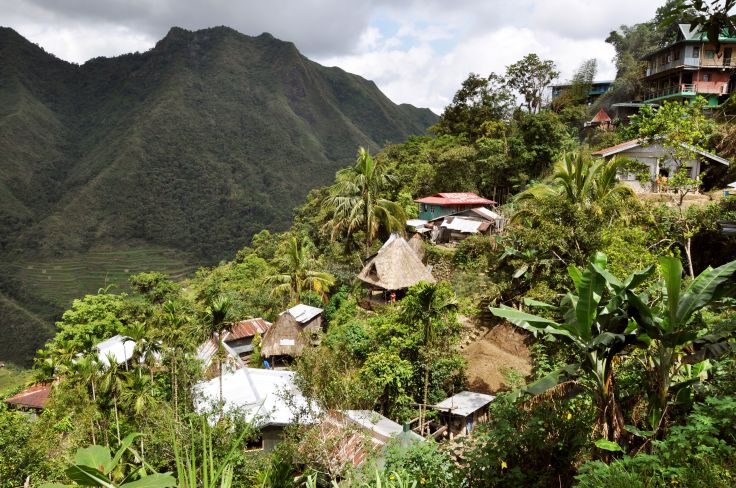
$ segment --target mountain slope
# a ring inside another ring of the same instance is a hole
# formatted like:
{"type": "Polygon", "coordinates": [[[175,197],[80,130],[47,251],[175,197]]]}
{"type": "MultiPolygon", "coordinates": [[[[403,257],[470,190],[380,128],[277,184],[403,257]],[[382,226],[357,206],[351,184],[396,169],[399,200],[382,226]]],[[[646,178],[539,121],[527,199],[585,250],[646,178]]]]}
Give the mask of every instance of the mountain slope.
{"type": "Polygon", "coordinates": [[[330,183],[336,170],[351,162],[359,145],[376,150],[387,142],[398,142],[413,134],[423,133],[437,118],[429,110],[391,103],[371,81],[335,68],[326,68],[303,57],[293,45],[266,34],[250,38],[224,26],[193,32],[174,27],[151,51],[110,58],[96,58],[80,66],[59,60],[7,28],[0,28],[0,264],[85,253],[98,248],[124,249],[151,245],[189,253],[199,263],[210,264],[233,253],[263,228],[286,229],[293,211],[310,189],[330,183]]]}

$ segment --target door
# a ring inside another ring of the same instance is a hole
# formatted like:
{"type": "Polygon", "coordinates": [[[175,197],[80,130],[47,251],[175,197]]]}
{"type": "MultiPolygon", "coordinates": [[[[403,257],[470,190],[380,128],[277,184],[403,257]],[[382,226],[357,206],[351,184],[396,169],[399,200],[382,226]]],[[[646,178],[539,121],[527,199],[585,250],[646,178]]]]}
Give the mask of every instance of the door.
{"type": "Polygon", "coordinates": [[[732,48],[724,48],[724,66],[729,66],[731,65],[732,57],[732,48]]]}

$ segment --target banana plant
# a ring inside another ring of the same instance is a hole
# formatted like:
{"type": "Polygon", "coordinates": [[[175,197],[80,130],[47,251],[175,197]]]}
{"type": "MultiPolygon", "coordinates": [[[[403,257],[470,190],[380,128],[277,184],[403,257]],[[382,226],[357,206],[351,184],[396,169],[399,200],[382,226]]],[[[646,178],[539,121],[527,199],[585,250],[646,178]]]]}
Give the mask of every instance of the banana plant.
{"type": "Polygon", "coordinates": [[[94,445],[78,449],[75,456],[75,463],[65,470],[65,474],[74,483],[69,485],[56,483],[41,484],[39,488],[63,488],[85,486],[111,488],[168,488],[177,486],[176,479],[169,473],[159,473],[147,474],[144,466],[137,466],[126,475],[121,475],[122,459],[126,451],[130,451],[135,454],[131,447],[136,438],[142,434],[133,433],[127,436],[122,442],[115,454],[111,455],[110,450],[104,446],[94,445]]]}
{"type": "Polygon", "coordinates": [[[570,265],[568,272],[575,286],[575,293],[567,293],[561,302],[559,307],[527,299],[526,305],[548,308],[564,319],[560,322],[505,306],[490,309],[493,314],[537,335],[556,336],[566,339],[579,351],[584,360],[581,364],[571,364],[555,371],[525,388],[522,392],[534,395],[540,394],[564,382],[581,375],[587,376],[595,386],[593,394],[597,410],[596,431],[604,440],[618,441],[623,431],[624,425],[622,412],[616,400],[613,384],[613,360],[626,346],[637,342],[636,327],[630,323],[626,302],[628,293],[648,279],[654,271],[654,266],[630,275],[622,282],[606,270],[607,258],[604,253],[596,253],[584,270],[570,265]]]}
{"type": "Polygon", "coordinates": [[[700,380],[708,363],[700,364],[710,359],[715,359],[734,349],[733,330],[724,330],[704,335],[691,323],[694,313],[725,296],[734,289],[733,277],[736,272],[736,260],[716,268],[708,267],[683,290],[682,282],[683,270],[680,259],[672,257],[660,257],[659,262],[664,278],[657,287],[662,300],[650,300],[646,294],[637,294],[632,290],[627,290],[627,299],[631,306],[632,315],[638,326],[640,339],[648,344],[648,366],[652,383],[649,418],[651,426],[656,431],[661,427],[671,395],[676,395],[700,380]],[[699,365],[695,370],[687,365],[699,365]]]}

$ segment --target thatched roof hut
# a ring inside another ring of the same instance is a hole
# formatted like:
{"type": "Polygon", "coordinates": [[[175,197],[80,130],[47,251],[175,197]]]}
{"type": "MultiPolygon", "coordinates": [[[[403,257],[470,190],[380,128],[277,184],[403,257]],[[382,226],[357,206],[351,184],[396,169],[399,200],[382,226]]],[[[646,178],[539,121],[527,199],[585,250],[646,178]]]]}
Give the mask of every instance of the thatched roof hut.
{"type": "Polygon", "coordinates": [[[297,357],[301,355],[304,347],[318,344],[321,337],[322,327],[322,309],[302,304],[299,304],[282,313],[263,337],[261,345],[261,353],[262,357],[284,356],[297,357]]]}
{"type": "Polygon", "coordinates": [[[406,240],[396,234],[392,234],[376,255],[369,259],[365,266],[358,276],[360,280],[374,287],[386,290],[400,290],[408,288],[422,281],[433,283],[437,282],[406,240]]]}

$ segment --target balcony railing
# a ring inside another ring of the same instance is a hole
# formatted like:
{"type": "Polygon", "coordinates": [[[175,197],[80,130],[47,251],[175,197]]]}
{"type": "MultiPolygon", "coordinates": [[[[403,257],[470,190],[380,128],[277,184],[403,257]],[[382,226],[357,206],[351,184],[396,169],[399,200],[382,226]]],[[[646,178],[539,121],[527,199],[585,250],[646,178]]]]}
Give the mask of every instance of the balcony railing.
{"type": "Polygon", "coordinates": [[[659,65],[655,67],[648,67],[646,71],[646,76],[650,76],[662,72],[681,66],[700,68],[736,68],[736,58],[729,57],[727,58],[714,58],[710,59],[705,57],[693,58],[695,57],[686,57],[683,59],[677,59],[665,64],[659,65]]]}
{"type": "Polygon", "coordinates": [[[681,84],[679,85],[674,85],[663,88],[657,89],[653,89],[649,91],[647,99],[652,99],[669,96],[676,95],[696,95],[696,86],[693,84],[681,84]]]}

